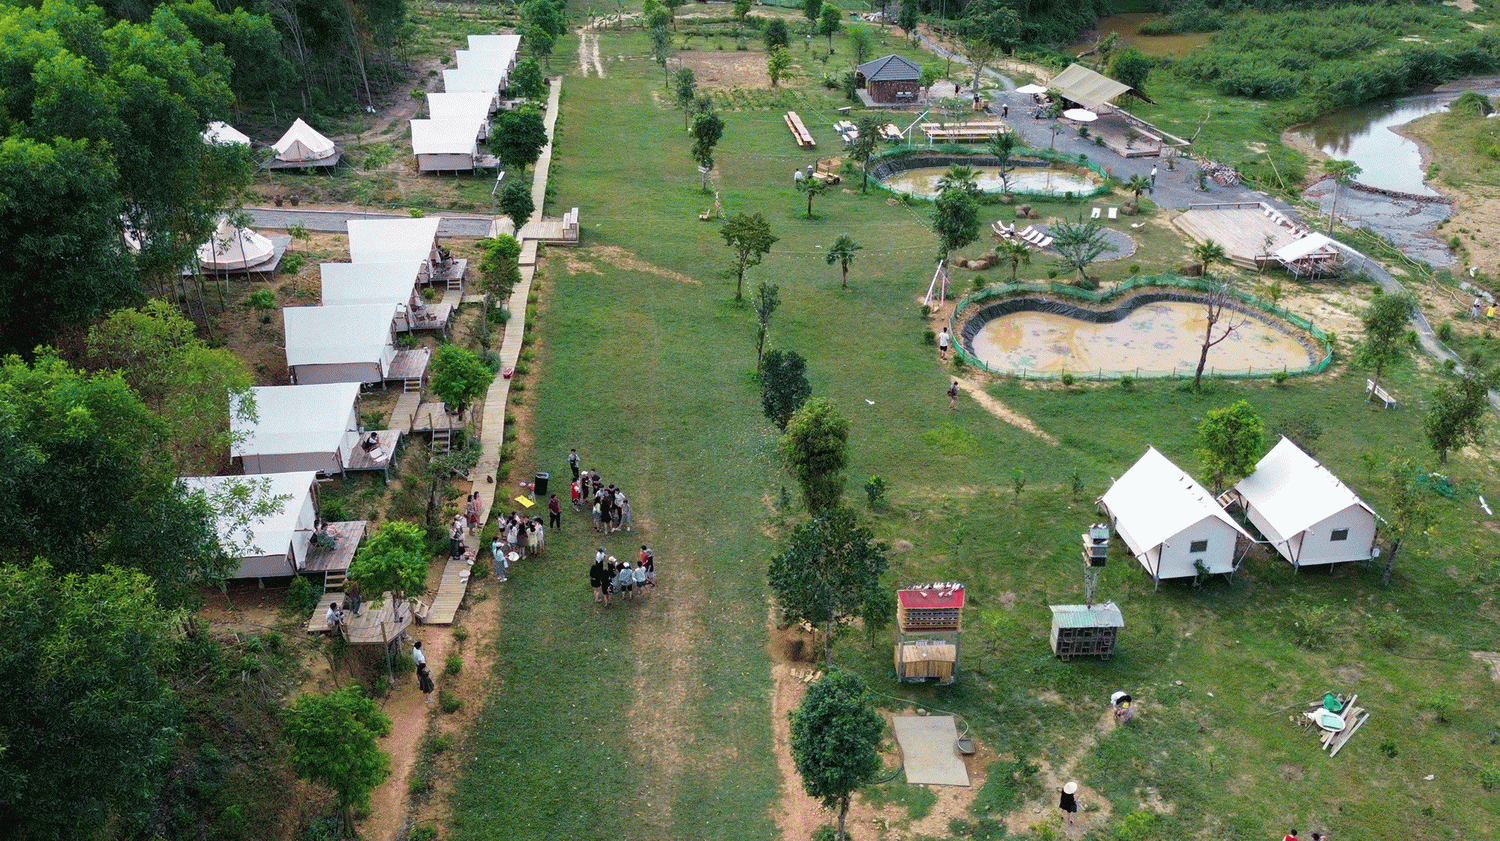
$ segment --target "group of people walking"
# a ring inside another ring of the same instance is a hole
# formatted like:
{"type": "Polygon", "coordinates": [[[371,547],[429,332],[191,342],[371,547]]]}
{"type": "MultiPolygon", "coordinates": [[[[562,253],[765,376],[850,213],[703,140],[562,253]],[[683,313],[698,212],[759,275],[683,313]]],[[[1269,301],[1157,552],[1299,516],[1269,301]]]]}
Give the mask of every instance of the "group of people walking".
{"type": "Polygon", "coordinates": [[[603,546],[598,547],[592,564],[589,570],[589,581],[594,593],[595,601],[609,608],[613,598],[633,600],[637,594],[644,595],[648,589],[653,592],[656,586],[654,554],[647,545],[641,544],[638,559],[633,567],[629,560],[622,561],[608,554],[603,546]]]}

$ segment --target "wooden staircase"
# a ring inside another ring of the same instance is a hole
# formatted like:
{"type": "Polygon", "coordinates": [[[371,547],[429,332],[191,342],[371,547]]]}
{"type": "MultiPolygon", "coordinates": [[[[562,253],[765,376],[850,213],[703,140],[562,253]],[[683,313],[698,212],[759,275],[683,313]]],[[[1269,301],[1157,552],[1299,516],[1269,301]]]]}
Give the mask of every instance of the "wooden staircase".
{"type": "Polygon", "coordinates": [[[452,443],[452,434],[453,430],[450,428],[437,428],[432,431],[431,450],[432,453],[447,453],[451,451],[452,443]]]}
{"type": "Polygon", "coordinates": [[[402,389],[403,393],[418,392],[422,390],[422,379],[421,375],[416,377],[407,377],[402,380],[402,389]]]}

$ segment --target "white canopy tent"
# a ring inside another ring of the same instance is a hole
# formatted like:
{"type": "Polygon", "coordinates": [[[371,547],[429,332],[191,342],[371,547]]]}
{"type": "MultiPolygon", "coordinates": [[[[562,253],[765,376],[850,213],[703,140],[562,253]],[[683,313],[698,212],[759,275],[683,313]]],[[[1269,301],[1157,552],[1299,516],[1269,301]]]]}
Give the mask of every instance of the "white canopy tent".
{"type": "Polygon", "coordinates": [[[1091,111],[1097,111],[1113,99],[1128,91],[1134,90],[1130,86],[1117,81],[1077,64],[1073,64],[1047,82],[1048,88],[1058,91],[1061,96],[1078,104],[1091,111]]]}
{"type": "Polygon", "coordinates": [[[232,512],[220,511],[217,525],[219,541],[224,551],[240,555],[240,565],[231,577],[237,579],[291,576],[298,573],[305,565],[317,519],[315,503],[316,472],[308,471],[249,476],[189,477],[182,480],[190,489],[205,491],[211,500],[248,483],[264,483],[264,492],[274,499],[285,497],[271,513],[242,523],[232,512]]]}
{"type": "Polygon", "coordinates": [[[433,267],[441,260],[437,244],[437,233],[442,221],[441,217],[405,218],[350,220],[347,224],[351,262],[355,263],[420,261],[424,262],[423,270],[429,278],[433,267]]]}
{"type": "Polygon", "coordinates": [[[511,66],[513,66],[521,43],[521,34],[478,34],[467,36],[467,42],[470,50],[500,53],[509,53],[511,66]]]}
{"type": "Polygon", "coordinates": [[[325,263],[320,265],[321,281],[321,305],[327,307],[392,302],[398,304],[396,326],[398,330],[413,330],[411,312],[424,306],[416,285],[422,269],[419,260],[387,263],[325,263]]]}
{"type": "Polygon", "coordinates": [[[1277,250],[1274,255],[1277,261],[1298,277],[1306,275],[1335,274],[1342,270],[1345,254],[1342,246],[1326,235],[1314,232],[1297,239],[1277,250]]]}
{"type": "Polygon", "coordinates": [[[442,119],[410,119],[413,148],[419,171],[472,171],[478,165],[481,155],[477,140],[485,121],[484,116],[472,116],[442,119]]]}
{"type": "Polygon", "coordinates": [[[1259,461],[1254,472],[1236,485],[1233,492],[1250,520],[1279,554],[1296,568],[1306,565],[1329,564],[1367,560],[1375,554],[1376,512],[1323,465],[1284,436],[1274,448],[1259,461]]]}
{"type": "Polygon", "coordinates": [[[257,387],[252,390],[256,411],[256,421],[243,421],[238,410],[238,400],[231,416],[231,427],[236,439],[230,454],[240,458],[247,475],[309,471],[330,475],[342,473],[358,442],[359,429],[358,410],[359,382],[257,387]]]}
{"type": "Polygon", "coordinates": [[[1100,500],[1115,529],[1156,584],[1167,578],[1196,577],[1199,563],[1211,574],[1231,573],[1237,569],[1241,555],[1236,555],[1238,537],[1252,538],[1214,500],[1210,492],[1151,446],[1141,459],[1112,485],[1100,500]]]}
{"type": "Polygon", "coordinates": [[[223,121],[213,121],[208,124],[202,135],[204,142],[228,145],[236,145],[251,146],[251,140],[248,136],[223,121]]]}
{"type": "Polygon", "coordinates": [[[445,92],[474,92],[486,94],[490,99],[489,109],[492,113],[499,106],[502,76],[498,69],[493,67],[475,66],[450,68],[443,71],[445,92]]]}
{"type": "Polygon", "coordinates": [[[478,119],[480,126],[477,137],[482,140],[488,137],[490,126],[488,117],[490,99],[487,94],[479,92],[430,93],[427,98],[429,118],[433,120],[460,119],[478,119]]]}
{"type": "Polygon", "coordinates": [[[392,302],[341,306],[291,307],[283,309],[287,363],[296,384],[332,383],[368,383],[383,382],[395,357],[394,325],[399,304],[392,302]]]}
{"type": "Polygon", "coordinates": [[[283,163],[313,166],[330,164],[337,159],[339,151],[333,141],[318,132],[299,117],[281,138],[273,146],[276,152],[276,161],[283,163]]]}
{"type": "Polygon", "coordinates": [[[256,267],[273,263],[275,259],[275,247],[268,238],[252,230],[234,226],[228,216],[222,216],[219,221],[215,232],[207,243],[197,248],[197,261],[203,270],[211,272],[235,272],[254,271],[256,267]]]}

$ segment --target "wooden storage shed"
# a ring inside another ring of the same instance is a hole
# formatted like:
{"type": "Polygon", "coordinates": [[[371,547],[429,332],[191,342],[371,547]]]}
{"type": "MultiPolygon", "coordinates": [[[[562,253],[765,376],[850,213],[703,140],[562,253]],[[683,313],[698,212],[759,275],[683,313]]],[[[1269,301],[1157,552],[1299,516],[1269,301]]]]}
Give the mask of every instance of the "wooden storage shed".
{"type": "Polygon", "coordinates": [[[895,670],[899,680],[912,682],[934,679],[943,684],[952,683],[958,677],[958,661],[961,637],[961,613],[965,599],[964,585],[954,582],[910,586],[897,592],[897,636],[894,653],[895,670]]]}
{"type": "Polygon", "coordinates": [[[858,65],[856,72],[856,84],[865,88],[874,103],[913,103],[917,101],[921,82],[921,70],[915,63],[899,55],[892,54],[858,65]]]}

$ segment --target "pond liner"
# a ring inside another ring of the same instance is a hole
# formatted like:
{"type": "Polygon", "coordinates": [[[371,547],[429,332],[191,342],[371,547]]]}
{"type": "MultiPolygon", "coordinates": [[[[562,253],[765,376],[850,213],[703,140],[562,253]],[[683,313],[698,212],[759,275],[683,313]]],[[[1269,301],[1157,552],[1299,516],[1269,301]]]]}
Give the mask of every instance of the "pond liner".
{"type": "MultiPolygon", "coordinates": [[[[871,177],[878,180],[913,169],[924,168],[943,168],[951,166],[999,167],[1000,163],[998,157],[992,156],[957,154],[917,154],[884,159],[870,170],[871,177]]],[[[1028,167],[1043,168],[1054,164],[1044,159],[1024,158],[1012,158],[1010,162],[1013,167],[1028,167]]]]}
{"type": "MultiPolygon", "coordinates": [[[[1119,322],[1141,307],[1160,302],[1206,304],[1206,297],[1197,294],[1167,291],[1152,291],[1133,295],[1110,309],[1093,309],[1064,301],[1030,296],[1015,297],[987,304],[966,318],[959,331],[959,343],[968,356],[975,356],[973,340],[989,321],[1018,312],[1038,312],[1063,316],[1087,323],[1104,324],[1119,322]]],[[[1309,368],[1316,367],[1320,358],[1316,343],[1302,331],[1271,314],[1235,301],[1229,301],[1224,307],[1255,319],[1296,341],[1307,352],[1309,368]]]]}

